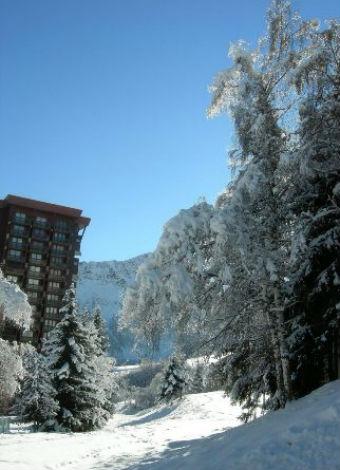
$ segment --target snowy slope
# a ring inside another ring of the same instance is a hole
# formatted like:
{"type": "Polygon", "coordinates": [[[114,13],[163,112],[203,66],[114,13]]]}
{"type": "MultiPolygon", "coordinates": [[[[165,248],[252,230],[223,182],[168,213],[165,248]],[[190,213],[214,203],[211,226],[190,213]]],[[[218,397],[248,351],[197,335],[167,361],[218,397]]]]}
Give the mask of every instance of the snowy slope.
{"type": "MultiPolygon", "coordinates": [[[[141,263],[145,261],[148,255],[142,255],[126,261],[88,262],[81,262],[79,266],[79,273],[77,287],[77,295],[80,306],[92,309],[97,302],[100,305],[110,333],[112,333],[112,316],[117,318],[121,305],[122,297],[127,286],[133,283],[137,270],[141,263]]],[[[132,355],[128,352],[128,348],[123,346],[121,360],[126,359],[132,359],[132,355]]],[[[127,338],[119,339],[123,341],[127,342],[127,338]]]]}
{"type": "Polygon", "coordinates": [[[237,418],[241,411],[219,392],[189,395],[176,405],[158,407],[130,416],[118,412],[104,430],[90,433],[64,434],[25,433],[25,431],[0,436],[0,469],[5,470],[56,470],[62,468],[66,470],[102,470],[106,469],[153,470],[315,470],[340,470],[340,380],[325,386],[308,396],[291,404],[284,410],[274,412],[247,425],[241,425],[237,418]]]}

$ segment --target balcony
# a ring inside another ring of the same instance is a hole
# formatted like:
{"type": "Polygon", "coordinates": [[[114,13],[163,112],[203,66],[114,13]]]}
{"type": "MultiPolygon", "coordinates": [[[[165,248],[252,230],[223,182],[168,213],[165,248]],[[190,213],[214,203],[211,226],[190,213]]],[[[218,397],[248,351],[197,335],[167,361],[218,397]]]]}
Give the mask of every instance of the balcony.
{"type": "Polygon", "coordinates": [[[54,243],[63,244],[63,245],[66,244],[68,245],[70,243],[70,239],[68,234],[55,232],[54,231],[52,239],[54,243]]]}
{"type": "Polygon", "coordinates": [[[48,306],[55,307],[59,308],[60,306],[60,301],[58,300],[49,300],[47,299],[45,303],[47,307],[48,306]]]}
{"type": "Polygon", "coordinates": [[[30,249],[32,252],[39,253],[46,253],[48,251],[48,247],[47,245],[41,246],[37,246],[32,243],[31,247],[30,245],[30,249]]]}
{"type": "Polygon", "coordinates": [[[21,255],[22,256],[19,256],[8,253],[6,257],[6,260],[17,263],[21,263],[21,264],[25,262],[25,257],[21,255]]]}
{"type": "Polygon", "coordinates": [[[30,258],[29,261],[30,264],[38,266],[46,266],[47,264],[47,260],[45,259],[38,259],[30,258]]]}
{"type": "Polygon", "coordinates": [[[42,285],[27,284],[25,288],[25,290],[29,291],[38,292],[42,292],[44,290],[44,286],[42,285]]]}
{"type": "Polygon", "coordinates": [[[54,226],[55,231],[61,232],[65,233],[72,232],[74,228],[73,225],[67,222],[65,222],[59,221],[61,222],[56,222],[54,226]]]}
{"type": "Polygon", "coordinates": [[[67,250],[62,250],[58,249],[54,246],[52,246],[51,250],[51,254],[54,256],[64,257],[67,256],[68,253],[67,250]]]}
{"type": "Polygon", "coordinates": [[[57,287],[47,286],[47,292],[50,293],[58,294],[62,295],[64,293],[64,289],[61,287],[57,287]]]}
{"type": "Polygon", "coordinates": [[[50,238],[49,235],[50,234],[44,233],[35,232],[33,229],[32,234],[32,239],[35,239],[41,241],[49,241],[50,238]]]}
{"type": "Polygon", "coordinates": [[[11,235],[23,238],[27,238],[28,237],[30,232],[29,230],[25,228],[24,230],[19,229],[19,227],[13,226],[12,225],[11,232],[10,230],[11,235]]]}
{"type": "Polygon", "coordinates": [[[33,225],[34,228],[49,229],[50,227],[50,223],[49,225],[48,221],[42,221],[34,220],[33,225]]]}
{"type": "Polygon", "coordinates": [[[31,218],[26,215],[26,216],[22,218],[23,217],[18,217],[14,215],[11,220],[11,221],[13,224],[24,225],[30,225],[31,223],[31,218]]]}
{"type": "Polygon", "coordinates": [[[45,273],[43,272],[37,272],[28,270],[28,272],[27,274],[29,278],[36,279],[44,279],[45,275],[45,273]]]}
{"type": "Polygon", "coordinates": [[[26,246],[26,245],[22,244],[24,243],[19,243],[10,241],[8,243],[8,247],[19,250],[21,250],[27,247],[26,246]]]}
{"type": "MultiPolygon", "coordinates": [[[[11,266],[9,266],[8,263],[5,267],[5,272],[7,277],[7,275],[21,276],[23,273],[23,267],[17,265],[11,266]]],[[[4,269],[2,265],[1,267],[3,269],[4,269]]]]}
{"type": "MultiPolygon", "coordinates": [[[[28,299],[29,303],[35,306],[37,306],[41,304],[41,299],[38,297],[34,297],[29,295],[29,293],[26,295],[28,295],[28,299]]],[[[37,313],[37,317],[39,316],[37,313]]]]}
{"type": "Polygon", "coordinates": [[[52,267],[60,268],[64,268],[66,266],[67,262],[63,257],[51,257],[49,265],[52,267]]]}
{"type": "Polygon", "coordinates": [[[58,275],[52,274],[50,273],[48,276],[48,281],[65,281],[66,277],[67,277],[66,274],[62,274],[58,275]]]}

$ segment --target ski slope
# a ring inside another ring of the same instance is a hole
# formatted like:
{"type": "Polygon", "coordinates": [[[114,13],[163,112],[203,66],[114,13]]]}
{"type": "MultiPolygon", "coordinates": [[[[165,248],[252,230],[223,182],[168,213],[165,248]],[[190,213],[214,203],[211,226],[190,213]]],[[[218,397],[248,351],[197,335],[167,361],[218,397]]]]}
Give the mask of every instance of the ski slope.
{"type": "Polygon", "coordinates": [[[60,434],[28,433],[23,430],[14,430],[12,434],[0,435],[0,470],[107,470],[111,469],[150,470],[246,470],[340,470],[340,380],[326,385],[309,396],[291,404],[284,410],[272,413],[246,425],[241,425],[237,417],[241,411],[219,392],[214,392],[187,396],[176,405],[158,407],[133,415],[118,412],[105,429],[91,433],[75,434],[60,434]]]}

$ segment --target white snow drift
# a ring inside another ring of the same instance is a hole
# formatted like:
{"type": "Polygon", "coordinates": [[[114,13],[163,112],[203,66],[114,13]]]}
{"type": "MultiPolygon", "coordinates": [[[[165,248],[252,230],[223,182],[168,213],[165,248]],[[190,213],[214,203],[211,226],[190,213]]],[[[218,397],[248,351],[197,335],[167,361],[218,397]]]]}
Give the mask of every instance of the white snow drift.
{"type": "Polygon", "coordinates": [[[5,470],[54,470],[62,468],[66,470],[118,470],[122,469],[165,470],[248,470],[309,470],[340,469],[340,380],[323,387],[306,397],[288,405],[286,409],[271,413],[247,425],[242,425],[238,419],[241,410],[232,404],[220,391],[187,396],[176,405],[157,407],[131,416],[119,411],[103,430],[84,434],[59,434],[27,433],[23,430],[0,436],[0,469],[5,470]]]}

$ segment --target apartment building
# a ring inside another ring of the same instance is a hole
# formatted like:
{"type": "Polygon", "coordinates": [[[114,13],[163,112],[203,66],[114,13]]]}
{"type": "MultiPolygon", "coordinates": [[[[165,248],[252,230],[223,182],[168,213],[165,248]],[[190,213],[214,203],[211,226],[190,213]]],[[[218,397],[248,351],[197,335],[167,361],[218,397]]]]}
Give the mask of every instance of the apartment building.
{"type": "Polygon", "coordinates": [[[36,344],[40,343],[42,338],[60,319],[59,311],[65,291],[77,277],[81,241],[86,228],[90,222],[90,218],[82,216],[82,210],[16,196],[9,195],[0,201],[0,266],[6,278],[16,283],[27,293],[29,301],[33,308],[33,316],[32,331],[24,333],[26,338],[22,338],[23,331],[8,323],[2,326],[2,336],[8,339],[29,340],[36,344]]]}

